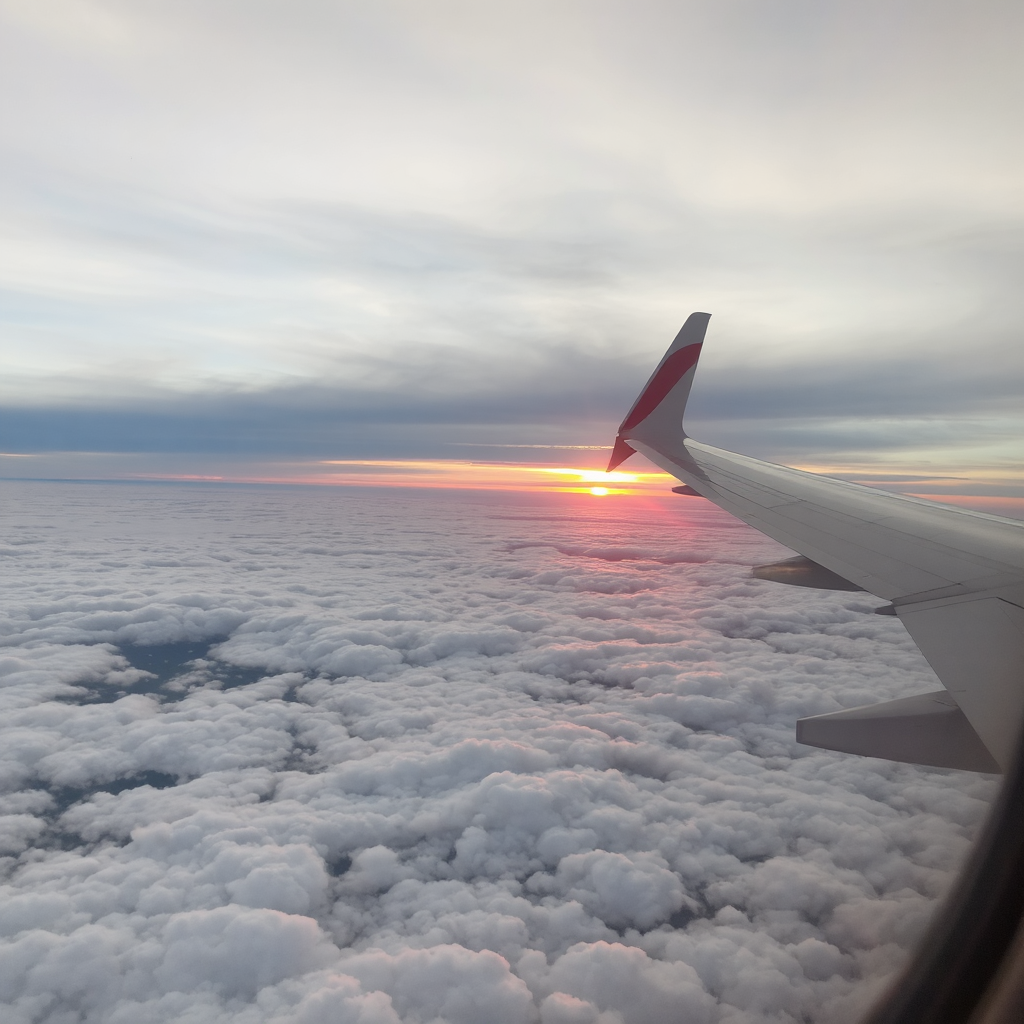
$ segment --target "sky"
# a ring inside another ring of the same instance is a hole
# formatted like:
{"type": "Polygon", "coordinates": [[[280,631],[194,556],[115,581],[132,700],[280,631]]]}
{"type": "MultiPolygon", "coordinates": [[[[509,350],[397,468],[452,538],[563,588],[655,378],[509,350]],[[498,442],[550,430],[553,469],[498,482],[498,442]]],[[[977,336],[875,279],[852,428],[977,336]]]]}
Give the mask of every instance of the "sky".
{"type": "Polygon", "coordinates": [[[686,316],[696,309],[714,314],[688,413],[690,434],[749,454],[918,493],[1020,500],[1024,202],[1020,4],[739,2],[366,3],[107,0],[0,0],[0,141],[0,472],[4,477],[203,477],[336,481],[338,460],[361,464],[363,480],[396,481],[398,462],[455,463],[449,483],[461,487],[474,465],[492,481],[501,465],[600,466],[617,424],[686,316]]]}
{"type": "Polygon", "coordinates": [[[0,492],[0,1013],[8,1024],[679,1024],[854,1024],[905,962],[964,858],[998,784],[992,776],[907,765],[797,745],[796,718],[936,689],[938,682],[901,624],[866,593],[812,591],[751,578],[749,565],[784,557],[786,550],[701,499],[664,496],[595,502],[589,495],[449,490],[3,481],[0,492]]]}
{"type": "Polygon", "coordinates": [[[867,594],[801,590],[751,578],[750,567],[789,553],[700,499],[679,498],[641,457],[603,474],[615,428],[688,314],[713,314],[686,417],[698,440],[866,483],[1023,517],[1021,281],[1024,221],[1020,5],[1007,3],[621,2],[414,3],[241,0],[0,0],[0,551],[0,1007],[13,1024],[668,1024],[841,1024],[857,1020],[913,950],[982,822],[998,780],[797,746],[797,718],[936,689],[939,684],[900,623],[867,594]]]}
{"type": "Polygon", "coordinates": [[[967,854],[998,780],[815,750],[795,743],[797,718],[937,689],[938,682],[898,621],[867,594],[806,591],[752,579],[750,567],[788,552],[705,502],[666,494],[670,481],[637,457],[610,477],[601,472],[616,427],[690,311],[714,314],[686,416],[691,435],[758,457],[1022,517],[1024,176],[1020,4],[754,2],[323,2],[319,0],[0,0],[0,566],[0,1008],[13,1024],[669,1024],[853,1023],[904,963],[967,854]]]}

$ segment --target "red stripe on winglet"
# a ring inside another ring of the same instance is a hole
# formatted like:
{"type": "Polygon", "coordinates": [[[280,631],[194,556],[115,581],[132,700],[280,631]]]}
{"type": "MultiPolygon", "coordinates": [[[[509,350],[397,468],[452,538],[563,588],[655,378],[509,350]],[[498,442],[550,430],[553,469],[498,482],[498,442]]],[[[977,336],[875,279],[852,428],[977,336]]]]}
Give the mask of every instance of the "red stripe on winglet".
{"type": "Polygon", "coordinates": [[[616,437],[612,453],[606,472],[612,472],[616,467],[620,465],[633,454],[637,451],[629,445],[625,440],[620,437],[616,437]]]}
{"type": "Polygon", "coordinates": [[[678,350],[666,359],[646,388],[621,426],[620,431],[628,430],[639,424],[651,414],[685,374],[696,364],[702,347],[700,342],[678,350]]]}

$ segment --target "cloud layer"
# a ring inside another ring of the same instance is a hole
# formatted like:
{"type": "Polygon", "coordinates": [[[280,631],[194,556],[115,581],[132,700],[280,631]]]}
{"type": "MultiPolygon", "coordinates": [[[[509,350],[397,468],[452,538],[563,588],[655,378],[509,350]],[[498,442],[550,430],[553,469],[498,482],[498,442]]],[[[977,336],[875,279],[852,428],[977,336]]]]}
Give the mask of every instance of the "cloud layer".
{"type": "Polygon", "coordinates": [[[870,596],[802,591],[749,578],[749,567],[784,551],[696,498],[665,501],[330,490],[6,484],[0,718],[4,898],[0,904],[0,997],[12,1022],[290,1022],[626,1024],[854,1019],[913,946],[966,850],[995,788],[992,779],[828,753],[795,745],[793,720],[802,715],[928,690],[935,680],[897,620],[874,614],[870,596]]]}

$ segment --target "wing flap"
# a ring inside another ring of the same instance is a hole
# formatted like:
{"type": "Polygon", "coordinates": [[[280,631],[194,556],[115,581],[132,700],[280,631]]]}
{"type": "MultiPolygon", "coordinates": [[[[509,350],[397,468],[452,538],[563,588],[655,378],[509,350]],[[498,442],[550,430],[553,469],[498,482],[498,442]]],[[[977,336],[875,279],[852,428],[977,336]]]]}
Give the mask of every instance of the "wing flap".
{"type": "Polygon", "coordinates": [[[752,577],[796,586],[816,589],[864,592],[862,588],[805,556],[797,556],[772,563],[755,566],[752,571],[752,577]]]}
{"type": "Polygon", "coordinates": [[[955,701],[944,690],[802,719],[796,722],[796,737],[798,742],[816,747],[904,762],[950,768],[997,773],[1000,768],[955,701]]]}

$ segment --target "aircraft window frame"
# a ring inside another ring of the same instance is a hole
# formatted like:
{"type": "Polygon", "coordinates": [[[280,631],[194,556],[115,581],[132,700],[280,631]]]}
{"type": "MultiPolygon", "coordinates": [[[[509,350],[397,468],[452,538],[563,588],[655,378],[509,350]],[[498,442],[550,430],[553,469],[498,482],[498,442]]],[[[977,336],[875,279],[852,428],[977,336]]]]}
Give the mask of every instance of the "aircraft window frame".
{"type": "Polygon", "coordinates": [[[915,955],[861,1024],[1017,1024],[1024,1019],[1024,736],[986,822],[951,893],[947,897],[915,955]]]}

